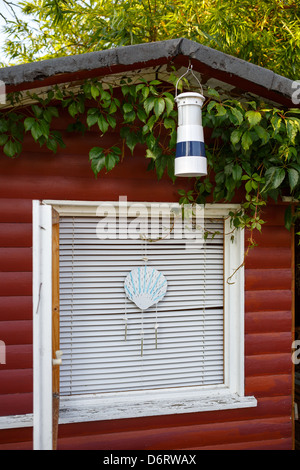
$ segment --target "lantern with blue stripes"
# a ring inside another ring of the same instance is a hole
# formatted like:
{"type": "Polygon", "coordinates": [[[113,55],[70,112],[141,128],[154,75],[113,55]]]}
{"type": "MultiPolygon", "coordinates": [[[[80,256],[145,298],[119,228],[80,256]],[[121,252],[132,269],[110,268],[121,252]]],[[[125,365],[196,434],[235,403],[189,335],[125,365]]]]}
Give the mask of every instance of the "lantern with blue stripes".
{"type": "MultiPolygon", "coordinates": [[[[205,154],[204,134],[202,124],[202,106],[205,100],[203,94],[192,92],[186,92],[182,93],[177,96],[177,84],[175,100],[178,108],[178,119],[177,138],[175,162],[175,176],[189,177],[202,176],[207,175],[207,160],[205,154]]],[[[191,72],[191,65],[190,67],[186,73],[191,72]]],[[[197,80],[200,85],[200,83],[192,72],[193,75],[197,80]]]]}

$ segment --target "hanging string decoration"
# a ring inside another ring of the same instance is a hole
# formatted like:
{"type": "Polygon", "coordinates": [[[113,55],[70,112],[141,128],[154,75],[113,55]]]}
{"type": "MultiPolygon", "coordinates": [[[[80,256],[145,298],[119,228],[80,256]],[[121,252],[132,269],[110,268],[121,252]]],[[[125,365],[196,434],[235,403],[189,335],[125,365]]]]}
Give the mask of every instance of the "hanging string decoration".
{"type": "MultiPolygon", "coordinates": [[[[153,267],[150,267],[145,264],[144,266],[133,269],[127,276],[125,280],[124,287],[126,296],[142,311],[141,345],[141,355],[143,355],[144,332],[143,327],[143,312],[155,304],[156,306],[162,300],[166,293],[167,289],[167,281],[164,275],[153,267]]],[[[157,315],[156,313],[155,336],[156,348],[157,346],[157,331],[158,327],[157,322],[157,315]]],[[[127,331],[126,336],[127,338],[127,331]]]]}

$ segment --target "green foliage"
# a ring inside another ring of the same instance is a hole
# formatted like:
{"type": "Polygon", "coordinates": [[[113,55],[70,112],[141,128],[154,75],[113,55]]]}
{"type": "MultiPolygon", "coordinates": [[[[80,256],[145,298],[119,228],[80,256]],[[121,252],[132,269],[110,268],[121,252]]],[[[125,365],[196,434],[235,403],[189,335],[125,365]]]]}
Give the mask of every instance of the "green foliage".
{"type": "MultiPolygon", "coordinates": [[[[182,0],[174,2],[173,0],[86,0],[82,1],[68,0],[24,0],[20,3],[23,16],[7,23],[5,53],[12,63],[30,62],[55,57],[88,52],[121,46],[184,37],[245,60],[270,69],[275,72],[295,80],[299,79],[300,73],[299,55],[300,49],[300,3],[294,0],[263,0],[256,2],[249,0],[182,0]]],[[[156,105],[158,113],[162,109],[163,101],[156,105]]]]}
{"type": "MultiPolygon", "coordinates": [[[[159,180],[165,175],[174,180],[174,161],[177,121],[177,111],[174,105],[173,87],[158,80],[147,81],[141,77],[139,83],[132,83],[130,79],[122,79],[122,99],[115,97],[115,90],[111,86],[96,80],[88,80],[75,92],[55,86],[42,98],[33,93],[30,97],[36,103],[24,106],[17,93],[8,97],[11,107],[3,109],[0,115],[0,144],[6,157],[15,158],[21,154],[24,136],[29,133],[36,143],[54,152],[65,145],[61,135],[55,128],[55,119],[59,117],[61,109],[67,110],[73,121],[67,129],[71,132],[85,132],[89,129],[102,135],[115,130],[118,122],[120,129],[111,148],[95,147],[90,149],[89,158],[93,174],[97,177],[103,172],[112,171],[125,156],[125,147],[132,155],[137,145],[147,159],[149,171],[155,171],[159,180]]],[[[298,109],[285,110],[267,107],[263,102],[226,99],[222,102],[217,90],[207,89],[208,98],[203,106],[203,125],[212,129],[212,136],[206,147],[209,171],[206,178],[195,178],[193,188],[187,191],[179,190],[179,200],[180,204],[195,203],[204,204],[210,196],[216,202],[221,201],[230,202],[238,192],[243,199],[241,211],[231,214],[233,229],[244,228],[261,231],[263,223],[262,210],[269,198],[276,200],[284,195],[300,200],[300,122],[298,109]]],[[[291,228],[299,212],[294,212],[288,207],[286,214],[286,228],[291,228]]],[[[251,245],[255,244],[251,234],[251,245]]]]}

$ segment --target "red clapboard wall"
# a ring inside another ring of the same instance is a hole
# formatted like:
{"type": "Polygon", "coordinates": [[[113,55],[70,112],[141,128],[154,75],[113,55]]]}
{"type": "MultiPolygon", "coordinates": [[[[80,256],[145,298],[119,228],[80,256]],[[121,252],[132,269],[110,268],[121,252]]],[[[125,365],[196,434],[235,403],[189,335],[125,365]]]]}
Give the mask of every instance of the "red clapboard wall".
{"type": "MultiPolygon", "coordinates": [[[[246,262],[245,279],[245,344],[246,394],[255,396],[259,402],[256,408],[155,417],[64,425],[59,426],[58,449],[103,449],[107,450],[144,449],[253,449],[292,449],[292,364],[291,360],[292,328],[292,236],[284,227],[284,205],[275,205],[265,210],[264,218],[267,222],[263,229],[263,234],[255,237],[259,246],[250,251],[246,262]]],[[[31,413],[33,408],[32,363],[32,199],[96,200],[118,200],[120,195],[127,196],[128,201],[178,201],[177,189],[189,183],[184,179],[174,185],[167,177],[158,182],[155,173],[146,171],[148,163],[137,147],[134,157],[129,153],[121,164],[110,173],[95,179],[88,160],[89,149],[94,145],[109,146],[115,144],[115,136],[111,134],[101,139],[98,133],[90,132],[84,136],[64,133],[64,137],[67,147],[54,155],[26,138],[22,156],[14,160],[1,155],[0,162],[0,339],[6,343],[6,365],[0,365],[0,416],[31,413]]],[[[0,430],[0,449],[32,449],[32,428],[0,430]]],[[[67,119],[57,121],[57,129],[67,126],[67,119]]]]}

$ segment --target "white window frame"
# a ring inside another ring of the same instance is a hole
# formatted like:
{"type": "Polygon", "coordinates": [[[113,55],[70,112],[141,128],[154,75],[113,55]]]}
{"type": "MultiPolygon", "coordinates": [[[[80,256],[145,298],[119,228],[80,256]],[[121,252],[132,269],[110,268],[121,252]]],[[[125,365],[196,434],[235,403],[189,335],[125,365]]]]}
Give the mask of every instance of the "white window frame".
{"type": "MultiPolygon", "coordinates": [[[[205,217],[224,218],[224,384],[219,385],[186,387],[179,388],[95,394],[60,398],[59,424],[139,417],[254,407],[258,405],[254,396],[245,396],[244,374],[244,266],[236,270],[244,261],[244,230],[236,230],[232,238],[229,213],[240,208],[239,204],[206,204],[205,209],[205,217]],[[234,274],[231,284],[225,281],[234,274]]],[[[98,206],[105,201],[46,201],[33,201],[33,333],[34,367],[34,416],[12,417],[10,427],[17,427],[17,423],[24,426],[34,424],[34,449],[51,449],[52,445],[52,319],[52,278],[51,274],[52,268],[51,250],[52,242],[52,208],[56,209],[60,216],[95,216],[98,206]]]]}

